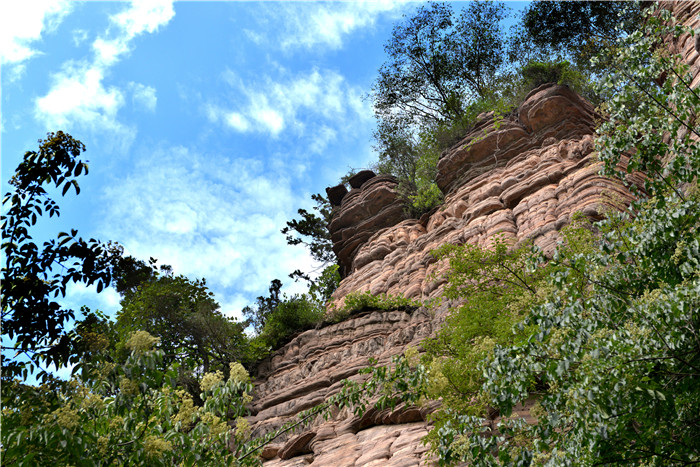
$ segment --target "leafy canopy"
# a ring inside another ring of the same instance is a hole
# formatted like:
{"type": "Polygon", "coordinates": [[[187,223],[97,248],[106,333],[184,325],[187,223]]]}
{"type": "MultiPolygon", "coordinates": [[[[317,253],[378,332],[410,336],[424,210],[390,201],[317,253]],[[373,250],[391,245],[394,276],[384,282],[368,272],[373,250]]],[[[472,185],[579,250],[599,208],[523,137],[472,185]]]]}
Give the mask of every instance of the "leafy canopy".
{"type": "Polygon", "coordinates": [[[45,378],[46,365],[62,366],[79,360],[74,343],[75,336],[65,327],[75,317],[75,311],[62,306],[56,299],[59,295],[64,296],[69,283],[96,284],[98,292],[110,284],[112,277],[112,266],[121,253],[120,247],[93,239],[85,240],[77,235],[77,231],[63,232],[39,246],[35,242],[30,231],[44,213],[51,217],[60,215],[58,204],[47,195],[52,186],[65,195],[71,188],[80,193],[77,177],[87,173],[88,165],[78,158],[86,146],[68,134],[58,132],[49,134],[40,143],[38,151],[27,151],[9,183],[14,189],[3,197],[2,234],[2,248],[4,259],[2,270],[2,332],[9,345],[3,347],[3,377],[10,377],[38,369],[45,378]],[[6,351],[14,351],[15,357],[8,356],[6,351]]]}
{"type": "Polygon", "coordinates": [[[489,2],[470,2],[458,17],[454,16],[451,6],[443,3],[432,3],[419,7],[417,13],[395,26],[390,39],[384,47],[389,59],[380,69],[378,77],[370,94],[376,112],[381,120],[397,120],[409,124],[420,122],[431,123],[458,118],[463,112],[463,99],[485,94],[503,60],[500,22],[505,16],[504,4],[489,2]]]}

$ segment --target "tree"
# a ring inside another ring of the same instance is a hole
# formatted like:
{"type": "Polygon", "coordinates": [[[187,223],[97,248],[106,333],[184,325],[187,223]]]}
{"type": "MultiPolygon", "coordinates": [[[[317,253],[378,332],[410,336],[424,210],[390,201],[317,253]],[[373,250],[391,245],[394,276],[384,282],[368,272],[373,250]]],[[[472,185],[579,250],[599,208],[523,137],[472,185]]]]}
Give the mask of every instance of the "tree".
{"type": "Polygon", "coordinates": [[[197,401],[199,392],[198,381],[202,374],[218,371],[227,374],[229,365],[233,362],[243,362],[247,360],[247,338],[244,332],[246,325],[227,318],[219,311],[219,306],[206,286],[206,280],[191,280],[181,275],[174,275],[170,267],[162,265],[159,270],[153,272],[150,278],[139,285],[135,292],[126,291],[116,318],[116,331],[123,344],[133,332],[145,331],[159,340],[158,347],[163,352],[165,366],[177,362],[180,368],[178,383],[188,389],[197,401]]]}
{"type": "Polygon", "coordinates": [[[228,379],[219,371],[205,374],[197,386],[202,402],[198,407],[187,392],[172,386],[180,370],[177,363],[166,364],[164,351],[155,348],[159,340],[142,330],[129,335],[125,345],[127,355],[119,364],[115,364],[116,357],[106,339],[93,347],[93,357],[83,365],[83,371],[75,374],[66,383],[49,377],[48,381],[39,386],[26,385],[14,380],[3,385],[2,397],[3,415],[3,429],[0,434],[3,464],[23,466],[66,465],[96,466],[117,465],[154,466],[187,465],[257,465],[254,459],[237,463],[235,457],[246,450],[249,430],[245,417],[253,388],[247,373],[238,362],[227,368],[228,379]],[[229,420],[235,420],[233,427],[229,425],[229,420]]]}
{"type": "Polygon", "coordinates": [[[523,32],[528,40],[538,48],[547,49],[559,55],[569,55],[580,69],[591,69],[590,59],[613,44],[615,40],[638,29],[641,22],[640,8],[638,2],[613,1],[590,1],[584,2],[568,1],[558,2],[533,2],[526,10],[523,16],[523,32]]]}
{"type": "Polygon", "coordinates": [[[270,314],[278,307],[282,300],[280,294],[282,283],[279,279],[274,279],[270,284],[268,297],[261,296],[257,297],[256,303],[255,307],[247,306],[242,310],[243,315],[248,318],[248,324],[252,325],[254,330],[257,334],[261,333],[270,314]]]}
{"type": "Polygon", "coordinates": [[[111,283],[113,262],[121,254],[118,246],[102,243],[95,239],[85,240],[79,237],[76,230],[59,233],[56,239],[47,240],[40,248],[33,240],[30,231],[42,214],[47,213],[51,217],[60,215],[58,204],[49,197],[46,186],[55,186],[64,196],[72,186],[77,194],[81,191],[76,178],[87,171],[89,166],[78,158],[85,149],[84,144],[61,131],[47,134],[46,139],[40,141],[39,151],[27,151],[9,183],[14,189],[3,197],[3,207],[7,211],[2,217],[2,246],[5,262],[2,268],[2,334],[14,343],[3,347],[3,377],[12,377],[39,368],[45,377],[45,365],[53,364],[57,367],[78,361],[72,335],[64,326],[75,317],[75,311],[64,307],[54,299],[59,295],[65,296],[68,283],[96,284],[98,293],[111,283]],[[15,351],[15,357],[6,356],[5,351],[15,351]]]}
{"type": "Polygon", "coordinates": [[[437,171],[437,164],[441,150],[439,143],[433,136],[433,131],[421,131],[417,134],[411,132],[409,127],[400,125],[395,122],[384,120],[378,120],[377,128],[373,135],[376,142],[374,149],[378,152],[378,160],[373,168],[377,173],[394,175],[399,181],[397,191],[404,203],[406,216],[417,218],[429,211],[442,201],[442,193],[434,182],[437,171]]]}
{"type": "Polygon", "coordinates": [[[384,46],[390,60],[383,64],[370,94],[377,115],[380,120],[393,121],[403,125],[410,125],[421,122],[431,124],[458,119],[463,113],[465,100],[485,95],[503,61],[504,38],[500,29],[500,22],[505,16],[504,4],[489,2],[471,2],[456,19],[448,4],[435,3],[419,7],[416,14],[393,28],[391,40],[384,46]]]}
{"type": "MultiPolygon", "coordinates": [[[[308,248],[314,260],[326,265],[333,263],[337,260],[332,250],[332,243],[328,229],[328,225],[332,218],[332,209],[327,198],[319,194],[313,194],[311,197],[316,204],[313,208],[318,214],[302,209],[297,210],[302,219],[294,219],[287,222],[287,226],[280,231],[286,235],[286,240],[289,245],[294,245],[303,244],[308,248]]],[[[303,277],[303,274],[295,272],[295,275],[303,277]]]]}

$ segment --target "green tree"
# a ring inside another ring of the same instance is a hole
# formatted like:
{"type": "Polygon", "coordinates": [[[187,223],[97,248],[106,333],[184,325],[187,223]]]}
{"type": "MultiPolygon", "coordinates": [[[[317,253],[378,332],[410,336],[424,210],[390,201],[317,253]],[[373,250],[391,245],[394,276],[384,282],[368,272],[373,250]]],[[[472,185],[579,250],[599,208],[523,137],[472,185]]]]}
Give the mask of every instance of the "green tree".
{"type": "Polygon", "coordinates": [[[186,388],[197,401],[199,392],[198,381],[202,374],[221,370],[226,376],[230,364],[237,361],[247,362],[247,338],[244,332],[246,324],[225,317],[207,287],[205,280],[191,280],[181,275],[174,275],[168,266],[162,266],[158,271],[154,271],[150,279],[139,285],[135,292],[125,294],[121,304],[121,310],[117,313],[115,327],[120,340],[124,343],[135,331],[145,331],[159,339],[158,347],[163,353],[165,366],[177,362],[180,368],[179,384],[186,388]]]}
{"type": "MultiPolygon", "coordinates": [[[[327,198],[319,194],[314,194],[311,198],[316,204],[313,209],[316,213],[301,209],[297,210],[302,219],[294,219],[286,223],[286,227],[280,231],[286,235],[286,240],[289,245],[295,245],[302,244],[306,246],[314,259],[322,264],[327,265],[335,262],[336,258],[332,250],[332,244],[328,229],[328,225],[332,217],[332,209],[327,198]]],[[[303,273],[296,273],[294,274],[303,277],[303,273]]]]}
{"type": "Polygon", "coordinates": [[[282,282],[276,279],[271,282],[268,297],[260,296],[254,306],[247,306],[242,311],[244,316],[248,318],[247,324],[252,325],[257,335],[251,341],[251,353],[258,359],[267,355],[270,351],[280,347],[295,333],[311,328],[323,320],[325,312],[325,304],[330,295],[337,285],[338,277],[337,266],[333,265],[325,270],[317,282],[312,282],[309,293],[288,297],[281,293],[282,282]]]}
{"type": "Polygon", "coordinates": [[[463,114],[464,100],[485,95],[503,61],[504,42],[500,24],[505,15],[504,4],[489,2],[471,2],[456,19],[450,6],[441,2],[419,7],[416,14],[394,27],[391,38],[385,47],[389,60],[383,64],[370,94],[377,115],[380,120],[411,125],[418,122],[431,123],[457,119],[463,114]]]}
{"type": "Polygon", "coordinates": [[[40,247],[34,242],[30,230],[44,213],[51,217],[60,215],[58,204],[48,196],[47,186],[55,186],[64,195],[72,188],[79,194],[78,176],[87,173],[88,165],[78,158],[85,149],[84,144],[61,131],[47,134],[46,139],[40,141],[39,151],[27,151],[9,184],[14,188],[3,197],[2,234],[2,248],[4,259],[2,270],[2,299],[3,377],[10,377],[38,369],[45,378],[45,366],[52,364],[57,367],[76,362],[78,358],[72,335],[65,326],[75,318],[75,311],[61,305],[55,298],[59,295],[65,296],[67,286],[71,283],[96,284],[98,293],[111,282],[113,262],[121,255],[120,248],[94,239],[84,240],[73,230],[59,233],[55,239],[48,240],[40,247]],[[7,352],[14,352],[15,356],[9,356],[7,352]]]}
{"type": "MultiPolygon", "coordinates": [[[[74,374],[67,383],[50,377],[40,386],[28,386],[15,380],[3,385],[2,397],[3,413],[3,429],[0,435],[3,464],[22,466],[70,465],[93,466],[118,465],[158,466],[175,465],[240,465],[234,460],[248,441],[249,429],[244,417],[253,387],[247,373],[240,364],[234,363],[227,369],[228,379],[219,371],[205,374],[197,384],[203,404],[197,406],[190,395],[174,386],[179,370],[177,363],[166,365],[163,351],[154,349],[159,340],[142,330],[130,335],[125,344],[128,355],[120,364],[113,364],[115,359],[107,339],[93,336],[92,357],[80,373],[74,374]],[[228,420],[235,420],[235,427],[229,426],[228,420]]],[[[251,458],[248,465],[256,463],[251,458]]]]}
{"type": "Polygon", "coordinates": [[[617,39],[638,29],[642,21],[639,2],[611,1],[590,1],[584,2],[568,1],[558,2],[534,2],[528,6],[523,15],[522,22],[523,27],[519,32],[523,35],[517,38],[515,49],[510,53],[519,54],[525,49],[534,46],[539,49],[548,50],[550,54],[557,55],[561,58],[569,57],[583,70],[591,69],[590,59],[614,43],[617,39]]]}
{"type": "Polygon", "coordinates": [[[253,326],[254,331],[259,334],[263,329],[269,316],[277,307],[281,303],[282,299],[280,295],[281,291],[282,283],[279,279],[274,279],[269,286],[269,297],[259,296],[254,306],[247,306],[242,310],[242,314],[247,318],[248,324],[253,326]]]}

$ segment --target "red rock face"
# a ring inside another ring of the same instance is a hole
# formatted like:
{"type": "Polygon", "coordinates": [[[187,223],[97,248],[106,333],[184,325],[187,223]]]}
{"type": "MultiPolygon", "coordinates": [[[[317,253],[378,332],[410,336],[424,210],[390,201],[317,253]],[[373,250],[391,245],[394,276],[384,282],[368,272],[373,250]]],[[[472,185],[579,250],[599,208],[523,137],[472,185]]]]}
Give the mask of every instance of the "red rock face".
{"type": "Polygon", "coordinates": [[[357,175],[365,175],[354,182],[355,187],[343,196],[339,206],[335,208],[334,217],[330,224],[329,229],[333,243],[333,249],[339,261],[342,278],[351,273],[352,261],[359,248],[368,241],[373,234],[383,229],[394,225],[403,220],[403,205],[396,193],[397,180],[391,176],[376,176],[367,170],[357,175]]]}
{"type": "MultiPolygon", "coordinates": [[[[531,241],[546,252],[551,252],[559,239],[559,229],[568,224],[573,213],[580,212],[592,218],[599,218],[606,209],[621,209],[631,201],[632,196],[620,183],[599,176],[600,167],[593,154],[593,136],[596,115],[590,104],[567,87],[554,85],[543,85],[530,93],[515,113],[502,119],[495,119],[493,115],[485,115],[468,136],[443,154],[438,164],[437,184],[445,194],[445,204],[431,215],[420,220],[410,219],[362,233],[362,225],[387,225],[359,216],[356,221],[346,213],[343,226],[354,231],[353,254],[344,256],[347,275],[334,295],[337,304],[350,292],[368,290],[374,293],[403,294],[408,297],[423,300],[439,295],[443,284],[439,275],[442,265],[437,264],[431,252],[445,243],[458,244],[470,243],[488,247],[497,236],[513,244],[531,241]]],[[[367,211],[362,197],[343,199],[343,212],[367,211]]],[[[375,198],[373,212],[381,212],[380,201],[391,200],[385,209],[398,210],[396,198],[387,195],[384,199],[375,198]]]]}
{"type": "MultiPolygon", "coordinates": [[[[396,180],[363,174],[349,193],[338,187],[333,193],[336,216],[331,225],[334,246],[346,276],[333,297],[339,303],[348,292],[369,290],[425,299],[439,295],[443,284],[439,274],[443,266],[437,263],[430,252],[445,243],[471,243],[488,247],[497,235],[514,244],[530,241],[549,253],[559,240],[559,231],[576,211],[597,219],[605,209],[622,209],[632,198],[620,184],[597,175],[600,168],[593,153],[594,111],[588,103],[563,86],[542,86],[531,93],[516,112],[498,122],[486,114],[460,143],[444,153],[439,163],[438,184],[445,194],[445,204],[434,213],[421,219],[403,219],[402,207],[394,192],[396,180]]],[[[304,332],[279,350],[258,370],[251,422],[254,435],[266,433],[340,390],[343,378],[359,379],[358,370],[366,366],[368,357],[376,357],[381,365],[431,334],[448,311],[445,303],[432,314],[421,308],[412,314],[399,311],[366,313],[338,324],[304,332]]],[[[360,419],[347,412],[337,413],[331,421],[316,420],[305,431],[285,435],[264,450],[265,467],[317,466],[324,467],[357,466],[406,466],[429,465],[431,460],[421,440],[428,430],[425,420],[427,409],[405,408],[384,412],[370,411],[360,419]]],[[[694,88],[700,87],[700,59],[691,37],[683,36],[671,43],[672,50],[682,54],[692,67],[694,88]]],[[[692,28],[700,29],[700,1],[666,2],[661,3],[692,28]]],[[[528,404],[514,411],[529,420],[528,404]]]]}
{"type": "MultiPolygon", "coordinates": [[[[550,252],[558,239],[558,231],[568,223],[573,213],[579,211],[595,219],[605,209],[624,207],[632,197],[619,183],[598,176],[599,166],[592,157],[594,116],[592,106],[565,87],[550,85],[533,90],[516,113],[500,121],[486,114],[462,141],[443,154],[438,166],[438,184],[445,194],[445,205],[422,219],[404,219],[402,204],[395,193],[396,179],[362,172],[349,192],[338,189],[334,192],[335,215],[329,230],[346,276],[333,297],[340,302],[348,292],[368,290],[424,299],[439,295],[443,284],[439,275],[441,268],[430,252],[446,243],[473,243],[488,247],[498,234],[513,244],[530,241],[550,252]]],[[[258,371],[252,421],[254,434],[263,434],[281,425],[298,413],[317,405],[339,390],[344,378],[359,379],[358,371],[374,356],[383,365],[410,345],[416,345],[434,331],[449,309],[446,303],[432,313],[422,308],[412,314],[400,311],[367,313],[344,322],[304,333],[274,354],[258,371]]],[[[360,419],[347,412],[338,413],[331,422],[314,421],[305,431],[281,437],[265,451],[266,465],[381,466],[425,465],[430,460],[425,447],[418,440],[427,433],[426,409],[404,408],[392,412],[370,412],[360,419]]]]}
{"type": "MultiPolygon", "coordinates": [[[[319,404],[341,389],[344,378],[359,379],[358,371],[368,366],[368,359],[373,356],[381,366],[390,363],[392,356],[402,353],[406,347],[417,344],[431,334],[436,324],[435,318],[423,309],[410,314],[402,311],[380,312],[368,312],[338,324],[302,333],[268,359],[258,370],[255,398],[252,408],[254,416],[249,417],[255,435],[260,435],[275,429],[293,418],[295,414],[319,404]]],[[[380,466],[397,466],[424,465],[429,461],[426,447],[419,440],[427,434],[426,417],[434,405],[423,408],[397,407],[393,410],[369,410],[360,418],[345,410],[337,413],[332,421],[315,420],[307,427],[296,433],[286,434],[267,447],[263,455],[267,467],[280,465],[355,466],[373,465],[380,466]]]]}

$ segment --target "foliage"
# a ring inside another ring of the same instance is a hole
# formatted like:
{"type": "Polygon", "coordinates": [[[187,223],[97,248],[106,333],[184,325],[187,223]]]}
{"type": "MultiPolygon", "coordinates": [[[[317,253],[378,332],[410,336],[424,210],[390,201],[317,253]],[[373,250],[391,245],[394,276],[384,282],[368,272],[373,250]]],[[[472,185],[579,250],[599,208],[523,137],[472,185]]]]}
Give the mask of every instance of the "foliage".
{"type": "Polygon", "coordinates": [[[415,14],[394,27],[392,36],[385,46],[389,59],[379,70],[379,75],[369,96],[373,102],[377,124],[374,137],[379,158],[374,170],[395,175],[399,180],[398,191],[405,203],[408,216],[417,217],[441,204],[442,194],[435,183],[436,169],[440,153],[448,146],[436,141],[432,134],[456,122],[462,122],[469,109],[469,102],[492,94],[492,87],[503,64],[504,36],[499,24],[506,16],[504,4],[489,2],[471,2],[456,16],[450,5],[441,3],[432,3],[418,8],[415,14]]]}
{"type": "Polygon", "coordinates": [[[641,22],[639,2],[611,1],[571,2],[532,2],[523,14],[521,31],[531,46],[551,50],[563,58],[570,56],[580,69],[591,69],[590,59],[613,44],[615,40],[635,31],[641,22]]]}
{"type": "Polygon", "coordinates": [[[176,365],[161,371],[164,355],[161,350],[152,350],[152,344],[158,340],[147,333],[133,333],[129,340],[130,354],[123,365],[110,364],[106,348],[96,349],[89,366],[85,368],[80,377],[76,374],[68,381],[58,381],[50,377],[39,387],[25,385],[16,380],[4,386],[2,394],[3,412],[2,449],[3,463],[9,465],[149,465],[233,465],[236,447],[248,440],[242,423],[237,423],[238,429],[232,430],[226,422],[231,419],[243,420],[252,389],[248,376],[239,364],[232,364],[226,381],[220,372],[206,375],[201,379],[203,406],[197,407],[185,391],[175,389],[174,384],[178,371],[176,365]],[[231,435],[234,439],[233,452],[229,449],[231,435]]]}
{"type": "Polygon", "coordinates": [[[375,149],[378,153],[378,160],[373,169],[378,173],[395,175],[399,181],[397,192],[404,201],[406,214],[410,217],[418,217],[441,203],[443,198],[442,193],[434,182],[437,170],[437,164],[440,152],[430,137],[430,133],[420,133],[417,137],[410,133],[408,127],[397,126],[394,122],[380,121],[374,135],[376,142],[375,149]]]}
{"type": "Polygon", "coordinates": [[[268,316],[265,324],[257,338],[263,342],[270,349],[276,349],[288,341],[290,337],[299,332],[312,328],[321,322],[324,316],[325,310],[319,303],[314,301],[306,294],[302,294],[286,298],[277,305],[268,316]]]}
{"type": "Polygon", "coordinates": [[[2,234],[2,249],[5,263],[2,268],[2,333],[15,343],[3,348],[3,377],[12,377],[39,369],[43,377],[48,377],[43,368],[52,364],[57,367],[76,362],[79,356],[74,345],[74,337],[66,328],[66,324],[75,318],[75,311],[61,306],[54,298],[65,294],[68,283],[96,284],[98,292],[110,284],[112,263],[121,252],[118,246],[104,244],[94,239],[86,240],[79,238],[76,230],[58,233],[57,238],[48,240],[40,247],[35,243],[29,230],[45,212],[51,217],[60,215],[59,206],[48,195],[46,184],[59,189],[64,196],[72,186],[79,193],[78,176],[87,172],[88,165],[77,157],[86,149],[81,142],[62,132],[48,134],[40,143],[39,151],[27,151],[9,183],[15,191],[6,193],[3,199],[2,234]],[[15,351],[15,358],[5,355],[6,350],[15,351]]]}
{"type": "Polygon", "coordinates": [[[259,360],[268,355],[270,351],[278,348],[287,342],[294,334],[314,327],[322,322],[325,311],[325,305],[331,294],[337,285],[339,278],[337,264],[325,269],[318,280],[312,283],[308,293],[288,297],[281,293],[282,282],[277,279],[272,281],[269,289],[270,295],[266,297],[261,296],[257,298],[257,303],[254,307],[248,306],[243,309],[243,313],[248,319],[247,323],[253,325],[256,335],[250,342],[250,357],[251,361],[259,360]]]}
{"type": "Polygon", "coordinates": [[[465,447],[459,438],[444,438],[444,434],[465,415],[481,416],[488,411],[481,389],[484,379],[480,364],[497,346],[523,341],[525,334],[524,330],[514,330],[514,325],[522,320],[530,306],[542,300],[542,293],[547,290],[544,280],[551,271],[550,267],[533,267],[528,245],[513,248],[498,238],[491,248],[485,249],[472,245],[445,245],[433,253],[437,259],[447,261],[449,266],[445,275],[447,281],[444,298],[458,301],[461,305],[453,309],[436,336],[423,344],[427,352],[423,359],[430,370],[428,389],[429,397],[443,400],[441,408],[433,417],[435,425],[428,438],[442,463],[458,461],[465,447]]]}
{"type": "Polygon", "coordinates": [[[121,309],[116,316],[116,330],[122,341],[116,347],[122,346],[125,338],[135,331],[145,331],[159,339],[158,348],[164,352],[164,366],[178,361],[180,367],[179,384],[187,389],[199,403],[197,381],[200,374],[218,371],[227,372],[230,364],[236,361],[247,362],[247,338],[244,332],[246,324],[237,322],[224,316],[204,280],[191,280],[181,275],[175,276],[169,266],[164,266],[153,273],[150,279],[139,286],[135,292],[126,294],[121,303],[121,309]]]}
{"type": "Polygon", "coordinates": [[[313,301],[314,301],[323,307],[331,298],[333,293],[337,288],[341,280],[339,271],[339,267],[336,263],[325,268],[314,282],[310,284],[308,293],[313,301]]]}
{"type": "MultiPolygon", "coordinates": [[[[312,199],[316,204],[313,209],[319,214],[302,209],[297,210],[302,219],[294,219],[287,222],[287,226],[280,231],[286,235],[286,240],[289,245],[294,245],[303,244],[307,246],[313,258],[322,264],[327,265],[335,261],[335,256],[332,250],[332,244],[328,228],[332,215],[330,203],[327,198],[319,194],[313,194],[312,199]]],[[[305,277],[302,271],[294,271],[293,276],[305,277]]]]}
{"type": "Polygon", "coordinates": [[[254,331],[258,334],[261,333],[269,316],[283,300],[280,297],[282,282],[278,279],[273,279],[270,284],[268,297],[259,296],[254,307],[246,306],[242,311],[243,316],[247,318],[248,324],[253,326],[254,331]]]}
{"type": "Polygon", "coordinates": [[[334,322],[339,322],[354,314],[360,313],[366,311],[380,311],[403,310],[411,311],[419,307],[421,303],[405,297],[401,294],[397,295],[383,294],[374,295],[369,291],[363,292],[354,292],[347,294],[344,298],[344,302],[342,307],[338,309],[330,309],[329,314],[334,322]]]}
{"type": "Polygon", "coordinates": [[[390,59],[379,69],[379,75],[370,95],[380,120],[405,122],[411,124],[417,122],[438,122],[459,117],[462,113],[462,96],[483,95],[502,61],[502,40],[499,24],[504,15],[505,8],[502,4],[489,2],[471,2],[456,19],[450,6],[441,2],[419,7],[415,14],[393,28],[391,40],[384,47],[390,59]]]}

